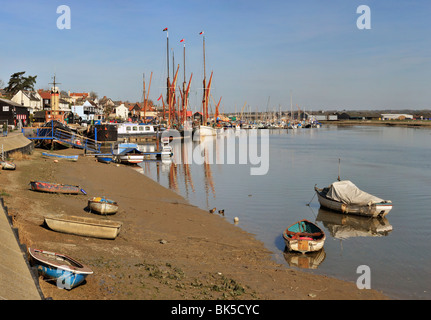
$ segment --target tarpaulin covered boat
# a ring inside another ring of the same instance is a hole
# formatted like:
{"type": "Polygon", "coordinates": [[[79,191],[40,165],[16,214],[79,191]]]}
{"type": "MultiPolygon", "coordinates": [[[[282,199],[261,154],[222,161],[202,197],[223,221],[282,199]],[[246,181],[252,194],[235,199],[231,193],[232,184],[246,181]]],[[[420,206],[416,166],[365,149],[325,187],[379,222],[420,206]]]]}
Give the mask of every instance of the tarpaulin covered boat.
{"type": "Polygon", "coordinates": [[[388,214],[392,207],[392,202],[389,200],[385,200],[360,190],[355,184],[348,180],[343,180],[332,183],[329,187],[320,189],[315,186],[315,191],[318,197],[318,200],[321,206],[326,208],[346,214],[353,214],[371,217],[383,217],[388,214]]]}

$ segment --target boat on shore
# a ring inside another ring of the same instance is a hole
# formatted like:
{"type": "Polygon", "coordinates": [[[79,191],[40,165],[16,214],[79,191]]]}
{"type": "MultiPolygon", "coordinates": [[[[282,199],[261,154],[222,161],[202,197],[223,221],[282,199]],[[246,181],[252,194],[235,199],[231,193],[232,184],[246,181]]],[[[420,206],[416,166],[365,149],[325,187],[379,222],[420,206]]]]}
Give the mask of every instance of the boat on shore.
{"type": "Polygon", "coordinates": [[[340,181],[337,181],[333,183],[328,187],[323,188],[313,187],[318,197],[318,200],[321,206],[331,210],[345,214],[351,214],[370,217],[383,217],[387,215],[392,208],[392,202],[389,200],[385,200],[365,192],[361,190],[349,180],[344,180],[340,181]]]}
{"type": "Polygon", "coordinates": [[[293,224],[286,229],[283,234],[283,238],[286,244],[286,248],[290,251],[294,251],[303,253],[312,252],[318,251],[322,249],[326,238],[326,236],[322,229],[315,224],[307,220],[303,219],[293,224]]]}
{"type": "Polygon", "coordinates": [[[116,201],[102,197],[94,197],[88,200],[88,207],[91,212],[95,212],[99,214],[106,215],[112,215],[118,212],[118,205],[116,201]]]}
{"type": "Polygon", "coordinates": [[[85,217],[72,216],[61,214],[54,216],[45,216],[45,222],[48,227],[53,230],[59,232],[82,236],[113,240],[117,237],[120,231],[122,224],[121,222],[108,220],[85,217]]]}
{"type": "Polygon", "coordinates": [[[43,156],[49,158],[55,158],[68,160],[73,161],[78,161],[78,155],[62,155],[50,153],[43,152],[42,155],[43,156]]]}
{"type": "Polygon", "coordinates": [[[41,275],[45,278],[56,280],[59,287],[70,290],[78,286],[83,283],[87,276],[93,274],[93,272],[90,268],[70,257],[62,254],[31,248],[28,249],[31,264],[36,266],[39,273],[41,275]]]}
{"type": "Polygon", "coordinates": [[[86,195],[86,192],[79,186],[63,184],[47,182],[40,181],[36,181],[32,180],[31,182],[30,180],[31,189],[34,191],[50,193],[72,194],[80,194],[81,192],[86,195]]]}
{"type": "Polygon", "coordinates": [[[2,170],[15,170],[16,168],[16,164],[12,162],[8,161],[0,161],[0,164],[2,168],[2,170]]]}
{"type": "Polygon", "coordinates": [[[113,156],[107,155],[96,155],[96,160],[99,162],[105,163],[109,163],[113,162],[113,156]]]}

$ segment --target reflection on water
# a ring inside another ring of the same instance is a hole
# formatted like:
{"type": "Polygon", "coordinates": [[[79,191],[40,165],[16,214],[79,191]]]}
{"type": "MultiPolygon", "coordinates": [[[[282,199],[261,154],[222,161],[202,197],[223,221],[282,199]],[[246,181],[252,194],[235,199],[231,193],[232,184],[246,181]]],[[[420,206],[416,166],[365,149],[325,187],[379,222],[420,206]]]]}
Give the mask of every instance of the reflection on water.
{"type": "Polygon", "coordinates": [[[373,218],[342,214],[334,212],[321,208],[319,209],[316,221],[322,221],[324,227],[329,231],[333,238],[338,239],[346,239],[354,237],[371,237],[386,236],[391,232],[393,228],[386,217],[380,218],[373,218]]]}
{"type": "Polygon", "coordinates": [[[324,248],[320,250],[315,252],[311,252],[304,254],[298,252],[286,251],[283,252],[284,257],[289,266],[304,269],[317,269],[321,263],[325,260],[326,254],[324,248]]]}
{"type": "Polygon", "coordinates": [[[168,162],[148,162],[140,164],[144,174],[185,197],[189,202],[206,210],[213,208],[224,209],[224,218],[232,224],[234,216],[239,218],[238,226],[253,234],[271,250],[276,261],[291,267],[303,268],[309,272],[328,275],[355,282],[358,276],[356,270],[359,265],[368,265],[372,273],[372,287],[396,298],[431,299],[431,253],[427,246],[431,228],[431,220],[428,216],[429,211],[431,183],[431,149],[429,145],[430,131],[407,128],[388,127],[344,127],[328,126],[319,129],[271,130],[269,148],[269,169],[267,175],[257,176],[250,175],[250,164],[244,164],[241,159],[247,158],[248,149],[239,145],[239,140],[247,137],[247,129],[198,142],[181,143],[174,145],[174,157],[168,162]],[[341,159],[341,178],[350,180],[364,190],[379,197],[392,200],[394,207],[386,218],[380,220],[344,215],[323,210],[314,196],[314,185],[329,185],[338,177],[338,159],[341,159]],[[310,255],[286,255],[284,242],[281,235],[286,227],[301,219],[307,219],[319,225],[328,234],[323,251],[314,257],[310,255]],[[235,162],[229,163],[226,156],[235,153],[235,162]]]}

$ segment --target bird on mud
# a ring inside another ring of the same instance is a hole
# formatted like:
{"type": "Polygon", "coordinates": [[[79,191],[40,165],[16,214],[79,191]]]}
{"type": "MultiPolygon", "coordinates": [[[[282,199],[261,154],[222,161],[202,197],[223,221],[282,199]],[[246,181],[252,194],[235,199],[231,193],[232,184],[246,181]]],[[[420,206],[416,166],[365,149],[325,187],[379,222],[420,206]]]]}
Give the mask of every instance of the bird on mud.
{"type": "Polygon", "coordinates": [[[209,213],[214,213],[216,210],[215,206],[214,208],[209,210],[209,213]]]}
{"type": "Polygon", "coordinates": [[[218,213],[224,216],[224,209],[220,210],[219,209],[218,213]]]}

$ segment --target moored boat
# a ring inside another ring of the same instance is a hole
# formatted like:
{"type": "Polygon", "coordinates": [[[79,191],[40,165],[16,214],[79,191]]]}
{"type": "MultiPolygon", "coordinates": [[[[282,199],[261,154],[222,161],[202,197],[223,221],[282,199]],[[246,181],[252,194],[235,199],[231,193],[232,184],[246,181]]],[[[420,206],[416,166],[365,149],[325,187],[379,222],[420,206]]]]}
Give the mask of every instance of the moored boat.
{"type": "Polygon", "coordinates": [[[342,181],[337,181],[325,188],[320,188],[314,187],[316,193],[318,197],[318,200],[321,206],[345,214],[352,214],[370,217],[383,217],[387,215],[392,208],[392,202],[389,200],[385,200],[365,192],[361,190],[349,180],[344,180],[342,181]]]}
{"type": "Polygon", "coordinates": [[[44,152],[41,154],[45,157],[52,158],[56,158],[68,160],[73,161],[78,161],[78,155],[63,155],[48,153],[44,152]]]}
{"type": "Polygon", "coordinates": [[[129,148],[117,154],[116,155],[117,161],[124,164],[137,164],[141,162],[145,159],[146,155],[141,151],[135,148],[129,148]]]}
{"type": "Polygon", "coordinates": [[[82,192],[83,194],[87,193],[79,186],[63,184],[47,182],[40,181],[36,181],[32,180],[31,182],[30,180],[31,189],[34,191],[44,192],[51,193],[74,194],[78,194],[82,192]]]}
{"type": "Polygon", "coordinates": [[[57,287],[69,290],[83,283],[87,276],[93,274],[93,272],[90,268],[70,257],[62,254],[31,248],[29,248],[28,251],[30,255],[30,260],[32,264],[36,266],[39,273],[45,278],[57,280],[57,287]]]}
{"type": "Polygon", "coordinates": [[[45,216],[45,222],[48,227],[54,231],[82,236],[99,238],[106,239],[115,239],[118,235],[121,229],[122,223],[117,221],[97,219],[85,217],[72,216],[61,214],[62,215],[50,216],[45,216]]]}
{"type": "Polygon", "coordinates": [[[326,236],[322,229],[315,224],[307,220],[303,219],[295,223],[290,226],[284,231],[283,236],[286,246],[289,251],[295,251],[303,253],[312,252],[322,249],[326,238],[326,236]]]}
{"type": "Polygon", "coordinates": [[[103,215],[112,215],[118,212],[118,204],[116,201],[102,197],[94,197],[88,200],[88,207],[90,210],[103,215]]]}
{"type": "Polygon", "coordinates": [[[8,161],[0,161],[0,164],[3,170],[15,170],[16,168],[16,164],[12,162],[8,161]]]}
{"type": "Polygon", "coordinates": [[[126,123],[120,123],[119,125],[118,123],[117,134],[118,138],[123,138],[133,136],[156,136],[157,134],[156,126],[149,124],[126,123]]]}

